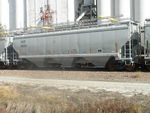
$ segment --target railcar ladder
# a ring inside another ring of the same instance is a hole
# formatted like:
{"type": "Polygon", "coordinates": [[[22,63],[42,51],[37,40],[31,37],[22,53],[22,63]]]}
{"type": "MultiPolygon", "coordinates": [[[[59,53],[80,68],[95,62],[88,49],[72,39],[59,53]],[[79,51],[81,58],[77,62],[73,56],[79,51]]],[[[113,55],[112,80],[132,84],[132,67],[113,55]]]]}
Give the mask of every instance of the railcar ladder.
{"type": "Polygon", "coordinates": [[[132,58],[132,44],[131,40],[127,41],[126,43],[122,48],[122,56],[121,54],[122,58],[122,59],[127,60],[131,60],[132,58]]]}
{"type": "Polygon", "coordinates": [[[5,65],[16,65],[18,61],[19,55],[18,57],[18,53],[14,50],[13,45],[9,45],[9,46],[5,48],[1,55],[1,60],[4,64],[5,65]]]}

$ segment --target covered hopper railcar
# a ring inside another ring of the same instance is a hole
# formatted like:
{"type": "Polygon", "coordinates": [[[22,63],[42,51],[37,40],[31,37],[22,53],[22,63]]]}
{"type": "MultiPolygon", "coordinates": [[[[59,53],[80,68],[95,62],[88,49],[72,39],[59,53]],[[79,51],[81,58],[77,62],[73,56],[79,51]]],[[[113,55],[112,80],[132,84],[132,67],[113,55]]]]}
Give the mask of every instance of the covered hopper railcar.
{"type": "Polygon", "coordinates": [[[143,33],[144,31],[143,35],[144,33],[143,37],[144,39],[143,43],[144,41],[144,57],[145,65],[150,71],[150,19],[146,19],[144,26],[143,33]]]}
{"type": "Polygon", "coordinates": [[[64,67],[93,68],[106,68],[110,70],[117,69],[124,69],[122,68],[131,69],[135,66],[134,65],[138,60],[140,37],[138,24],[131,21],[126,22],[122,22],[115,24],[92,25],[88,26],[76,27],[75,28],[71,27],[71,29],[67,30],[57,30],[52,32],[42,33],[28,34],[16,36],[13,39],[13,47],[19,56],[19,59],[21,66],[28,67],[32,66],[39,67],[61,67],[66,68],[64,67]]]}

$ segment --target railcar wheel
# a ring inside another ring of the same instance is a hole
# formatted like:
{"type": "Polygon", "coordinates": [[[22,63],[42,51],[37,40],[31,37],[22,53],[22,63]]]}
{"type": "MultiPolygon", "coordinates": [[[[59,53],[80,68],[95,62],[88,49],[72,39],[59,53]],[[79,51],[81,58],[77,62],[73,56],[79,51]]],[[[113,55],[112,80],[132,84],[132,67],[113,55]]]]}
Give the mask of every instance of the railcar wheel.
{"type": "Polygon", "coordinates": [[[126,66],[125,69],[127,71],[135,71],[136,70],[136,66],[134,65],[128,65],[130,66],[126,66]]]}
{"type": "Polygon", "coordinates": [[[25,59],[24,59],[20,62],[19,62],[17,66],[19,70],[20,69],[23,70],[23,69],[27,70],[31,70],[37,68],[37,66],[31,62],[25,59]]]}
{"type": "Polygon", "coordinates": [[[110,65],[109,64],[106,68],[106,70],[111,71],[115,71],[116,70],[114,66],[110,65]]]}
{"type": "Polygon", "coordinates": [[[115,60],[115,57],[111,57],[108,61],[105,67],[106,70],[111,71],[119,71],[123,70],[124,64],[123,62],[115,60]]]}
{"type": "Polygon", "coordinates": [[[113,57],[111,57],[108,61],[105,67],[106,70],[110,71],[114,71],[115,69],[114,65],[115,61],[115,58],[113,57]]]}
{"type": "Polygon", "coordinates": [[[6,67],[3,62],[0,62],[0,69],[6,69],[6,67]]]}
{"type": "Polygon", "coordinates": [[[150,71],[150,66],[147,66],[146,69],[148,71],[150,71]]]}

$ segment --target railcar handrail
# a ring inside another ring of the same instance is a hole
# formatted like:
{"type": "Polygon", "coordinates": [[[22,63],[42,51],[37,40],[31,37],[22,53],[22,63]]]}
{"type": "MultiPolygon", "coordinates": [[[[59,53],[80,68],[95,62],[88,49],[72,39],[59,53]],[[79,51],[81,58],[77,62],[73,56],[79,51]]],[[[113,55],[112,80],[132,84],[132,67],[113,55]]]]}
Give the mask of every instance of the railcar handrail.
{"type": "Polygon", "coordinates": [[[116,23],[113,23],[109,21],[100,23],[95,20],[92,21],[86,20],[78,22],[64,23],[59,24],[55,24],[51,25],[51,27],[55,27],[55,29],[50,29],[52,30],[47,29],[43,29],[39,27],[38,29],[38,27],[34,28],[30,27],[23,29],[19,29],[12,31],[9,32],[9,36],[24,35],[28,34],[43,33],[52,32],[61,31],[65,31],[79,29],[91,28],[98,27],[106,27],[110,26],[117,25],[127,24],[131,22],[132,23],[136,23],[129,19],[125,19],[123,20],[122,18],[122,20],[116,23]]]}

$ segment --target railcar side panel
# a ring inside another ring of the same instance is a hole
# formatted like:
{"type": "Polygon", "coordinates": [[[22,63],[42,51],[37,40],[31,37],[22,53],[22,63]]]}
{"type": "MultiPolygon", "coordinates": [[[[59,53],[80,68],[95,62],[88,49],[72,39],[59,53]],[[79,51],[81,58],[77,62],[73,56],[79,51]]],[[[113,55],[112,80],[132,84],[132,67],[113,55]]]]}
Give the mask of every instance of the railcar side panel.
{"type": "Polygon", "coordinates": [[[109,58],[113,56],[118,58],[121,51],[122,46],[129,40],[130,40],[130,26],[126,24],[124,25],[125,24],[121,25],[116,25],[103,27],[99,27],[84,29],[73,30],[67,31],[62,31],[47,33],[35,34],[31,34],[23,36],[18,36],[14,37],[14,47],[17,52],[18,52],[20,59],[26,59],[40,67],[43,67],[48,66],[52,64],[56,65],[60,65],[64,67],[72,67],[73,64],[90,64],[95,67],[99,67],[104,68],[108,62],[109,58]]]}

